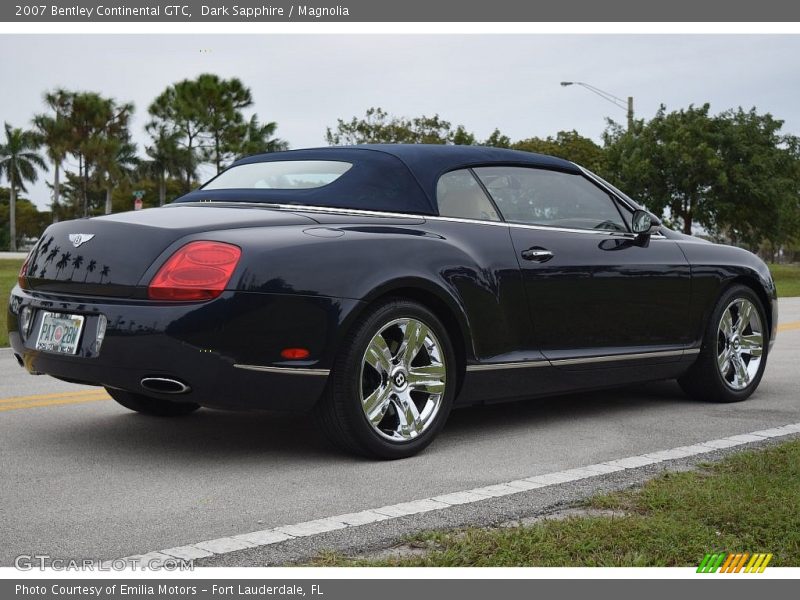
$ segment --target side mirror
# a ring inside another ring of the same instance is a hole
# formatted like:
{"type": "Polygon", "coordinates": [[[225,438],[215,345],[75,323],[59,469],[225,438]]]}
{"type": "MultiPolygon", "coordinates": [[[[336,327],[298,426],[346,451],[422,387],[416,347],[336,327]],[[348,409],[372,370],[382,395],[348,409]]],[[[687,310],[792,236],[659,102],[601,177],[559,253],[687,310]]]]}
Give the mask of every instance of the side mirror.
{"type": "Polygon", "coordinates": [[[633,212],[631,223],[631,228],[632,232],[640,236],[648,236],[653,233],[661,224],[660,220],[649,212],[638,209],[633,212]]]}

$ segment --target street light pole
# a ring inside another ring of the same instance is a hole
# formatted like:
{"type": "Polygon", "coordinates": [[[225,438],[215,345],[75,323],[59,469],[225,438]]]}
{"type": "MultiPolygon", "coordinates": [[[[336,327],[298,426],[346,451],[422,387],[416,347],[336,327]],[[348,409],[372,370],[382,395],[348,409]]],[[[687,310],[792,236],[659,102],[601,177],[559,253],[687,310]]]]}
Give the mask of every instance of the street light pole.
{"type": "Polygon", "coordinates": [[[627,112],[627,126],[629,131],[632,130],[634,118],[633,96],[627,96],[627,103],[621,98],[594,86],[584,82],[572,81],[563,81],[559,83],[563,87],[574,85],[578,85],[586,89],[608,101],[627,112]]]}

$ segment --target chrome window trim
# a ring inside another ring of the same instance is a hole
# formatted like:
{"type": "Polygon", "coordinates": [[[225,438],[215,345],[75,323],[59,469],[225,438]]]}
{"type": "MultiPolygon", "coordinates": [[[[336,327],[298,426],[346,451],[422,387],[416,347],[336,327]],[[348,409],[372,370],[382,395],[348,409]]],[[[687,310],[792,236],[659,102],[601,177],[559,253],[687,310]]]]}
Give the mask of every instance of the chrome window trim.
{"type": "Polygon", "coordinates": [[[244,364],[233,364],[234,368],[278,374],[291,375],[322,376],[328,376],[331,371],[328,369],[319,369],[296,367],[284,367],[268,366],[244,364]]]}
{"type": "Polygon", "coordinates": [[[632,206],[626,199],[620,196],[612,190],[608,188],[603,181],[599,180],[595,174],[581,166],[575,163],[571,163],[576,167],[589,179],[596,185],[600,187],[608,194],[624,205],[629,210],[632,212],[638,209],[636,207],[632,206]]]}
{"type": "Polygon", "coordinates": [[[549,366],[562,366],[599,363],[656,358],[664,358],[676,356],[689,356],[700,353],[700,348],[690,348],[688,349],[622,354],[567,359],[526,361],[500,363],[478,364],[468,365],[466,369],[469,372],[474,372],[549,366]]]}
{"type": "MultiPolygon", "coordinates": [[[[553,231],[582,234],[597,235],[627,239],[635,239],[638,234],[606,230],[595,230],[568,228],[541,225],[523,224],[501,221],[490,221],[414,213],[401,213],[332,207],[327,207],[308,205],[299,205],[271,203],[233,201],[198,201],[197,204],[253,205],[297,212],[314,212],[350,215],[401,218],[413,218],[438,221],[463,223],[505,227],[512,227],[544,231],[553,231]]],[[[651,235],[651,240],[668,240],[663,234],[658,233],[651,235]]],[[[196,202],[187,202],[170,205],[172,207],[194,204],[196,202]]]]}

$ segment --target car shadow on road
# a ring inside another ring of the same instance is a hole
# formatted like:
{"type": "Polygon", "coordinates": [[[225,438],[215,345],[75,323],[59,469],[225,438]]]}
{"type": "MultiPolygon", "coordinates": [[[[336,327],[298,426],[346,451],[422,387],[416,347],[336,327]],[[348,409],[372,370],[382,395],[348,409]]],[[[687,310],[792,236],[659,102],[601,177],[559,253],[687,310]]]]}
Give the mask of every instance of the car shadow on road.
{"type": "MultiPolygon", "coordinates": [[[[94,454],[109,456],[135,456],[137,461],[152,461],[156,464],[190,459],[195,466],[223,461],[268,461],[272,464],[304,462],[345,464],[364,460],[346,455],[329,445],[307,416],[268,412],[233,412],[204,409],[185,417],[167,418],[150,417],[131,413],[109,401],[107,410],[93,411],[80,417],[60,420],[44,420],[36,424],[37,433],[58,442],[60,450],[85,455],[88,445],[94,454]]],[[[618,389],[534,399],[509,403],[462,408],[454,411],[431,451],[443,450],[474,434],[501,437],[544,425],[560,425],[593,419],[601,413],[605,415],[651,409],[655,406],[696,404],[685,397],[674,382],[660,382],[618,389]]]]}

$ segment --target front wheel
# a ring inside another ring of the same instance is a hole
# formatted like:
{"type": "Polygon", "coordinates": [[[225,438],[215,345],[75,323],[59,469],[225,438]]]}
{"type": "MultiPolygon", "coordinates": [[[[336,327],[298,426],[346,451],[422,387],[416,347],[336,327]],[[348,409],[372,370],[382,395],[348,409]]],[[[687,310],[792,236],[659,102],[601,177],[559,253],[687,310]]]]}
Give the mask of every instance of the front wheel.
{"type": "Polygon", "coordinates": [[[698,360],[683,377],[678,380],[683,390],[690,396],[696,399],[718,402],[735,402],[744,400],[752,394],[760,383],[766,365],[769,336],[765,311],[762,302],[750,288],[740,285],[734,285],[721,296],[711,316],[698,360]]]}
{"type": "Polygon", "coordinates": [[[105,387],[107,393],[119,404],[130,410],[144,414],[154,416],[168,417],[185,415],[195,411],[200,408],[199,404],[187,402],[177,402],[166,400],[157,399],[139,394],[113,388],[105,387]]]}
{"type": "Polygon", "coordinates": [[[422,305],[406,300],[393,300],[372,308],[360,319],[346,339],[332,371],[326,391],[314,411],[316,420],[329,439],[347,451],[378,458],[394,459],[412,456],[430,444],[447,419],[455,395],[457,370],[453,348],[445,329],[437,317],[422,305]]]}

